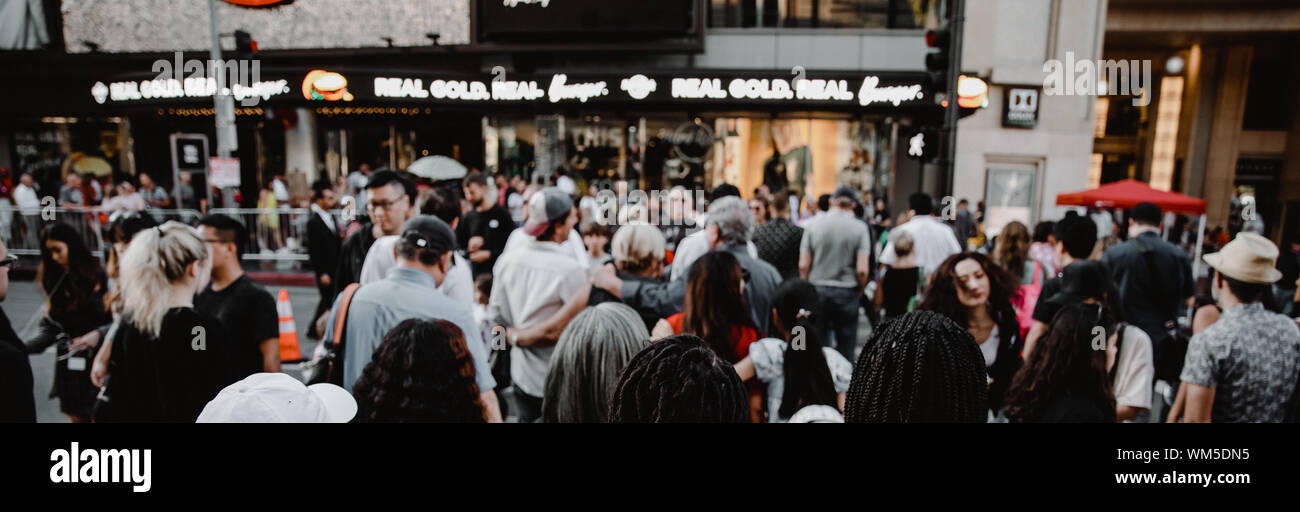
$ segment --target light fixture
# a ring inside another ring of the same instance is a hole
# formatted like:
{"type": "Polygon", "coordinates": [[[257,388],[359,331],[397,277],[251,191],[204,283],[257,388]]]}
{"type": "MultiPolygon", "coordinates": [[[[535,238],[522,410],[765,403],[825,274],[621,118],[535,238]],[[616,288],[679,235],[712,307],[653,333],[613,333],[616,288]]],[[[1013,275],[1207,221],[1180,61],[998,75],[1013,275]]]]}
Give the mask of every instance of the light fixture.
{"type": "Polygon", "coordinates": [[[1181,56],[1175,55],[1166,60],[1165,66],[1165,70],[1167,74],[1175,75],[1179,74],[1183,71],[1185,62],[1181,56]]]}
{"type": "Polygon", "coordinates": [[[433,42],[431,43],[436,46],[439,44],[438,42],[440,38],[440,34],[431,32],[424,35],[433,42]]]}

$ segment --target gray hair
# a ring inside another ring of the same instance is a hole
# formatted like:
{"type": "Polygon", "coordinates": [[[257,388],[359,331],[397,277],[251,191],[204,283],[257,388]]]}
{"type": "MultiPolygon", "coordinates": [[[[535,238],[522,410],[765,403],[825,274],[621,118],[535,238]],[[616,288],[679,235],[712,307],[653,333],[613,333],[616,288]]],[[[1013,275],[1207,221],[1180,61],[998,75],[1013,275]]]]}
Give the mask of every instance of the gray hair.
{"type": "Polygon", "coordinates": [[[708,209],[707,225],[717,225],[719,241],[726,245],[745,245],[749,240],[754,224],[752,213],[749,211],[747,203],[741,198],[733,196],[726,196],[711,202],[708,209]]]}
{"type": "Polygon", "coordinates": [[[617,386],[620,374],[634,356],[649,343],[649,334],[641,317],[629,306],[616,302],[607,302],[582,310],[562,332],[551,358],[546,380],[542,411],[544,423],[572,423],[576,422],[605,423],[609,414],[609,403],[617,386]]]}

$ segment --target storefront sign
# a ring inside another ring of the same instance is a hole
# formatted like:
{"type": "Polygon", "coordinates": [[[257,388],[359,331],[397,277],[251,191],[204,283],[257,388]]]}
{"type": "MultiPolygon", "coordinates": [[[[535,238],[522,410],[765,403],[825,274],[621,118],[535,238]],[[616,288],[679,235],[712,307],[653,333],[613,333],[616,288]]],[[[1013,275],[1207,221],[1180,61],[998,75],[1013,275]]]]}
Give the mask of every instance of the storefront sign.
{"type": "Polygon", "coordinates": [[[1002,125],[1006,127],[1027,128],[1034,128],[1037,122],[1038,112],[1039,91],[1034,88],[1007,88],[1004,100],[1002,125]]]}
{"type": "Polygon", "coordinates": [[[620,89],[628,93],[628,95],[637,100],[645,99],[649,94],[657,89],[657,82],[641,74],[637,74],[629,78],[622,79],[620,83],[620,89]]]}
{"type": "Polygon", "coordinates": [[[919,84],[880,87],[880,77],[870,76],[864,78],[858,93],[858,101],[860,105],[867,106],[873,103],[887,103],[897,106],[904,102],[924,99],[923,86],[919,84]]]}
{"type": "MultiPolygon", "coordinates": [[[[96,81],[90,88],[91,96],[98,104],[165,99],[194,98],[211,98],[217,91],[215,78],[205,78],[191,77],[180,81],[173,78],[135,81],[120,81],[107,83],[96,81]]],[[[289,93],[288,81],[284,80],[257,81],[248,87],[237,83],[221,89],[223,95],[233,95],[237,101],[256,96],[266,100],[289,93]]]]}

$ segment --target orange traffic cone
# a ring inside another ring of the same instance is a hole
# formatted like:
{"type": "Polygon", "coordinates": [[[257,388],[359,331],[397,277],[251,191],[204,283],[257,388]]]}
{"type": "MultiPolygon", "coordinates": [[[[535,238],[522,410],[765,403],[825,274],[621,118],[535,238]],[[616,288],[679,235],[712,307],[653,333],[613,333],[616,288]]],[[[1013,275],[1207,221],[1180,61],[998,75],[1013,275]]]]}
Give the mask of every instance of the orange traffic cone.
{"type": "Polygon", "coordinates": [[[293,362],[302,360],[295,321],[287,290],[282,288],[278,292],[277,306],[279,325],[279,343],[280,361],[285,362],[293,362]]]}

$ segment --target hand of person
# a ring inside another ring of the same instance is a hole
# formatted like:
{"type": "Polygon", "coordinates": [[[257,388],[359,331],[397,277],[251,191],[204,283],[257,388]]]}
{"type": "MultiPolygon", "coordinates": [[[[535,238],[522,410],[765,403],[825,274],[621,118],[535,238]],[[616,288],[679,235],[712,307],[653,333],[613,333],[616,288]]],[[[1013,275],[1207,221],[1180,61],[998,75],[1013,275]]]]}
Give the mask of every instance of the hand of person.
{"type": "Polygon", "coordinates": [[[329,286],[331,282],[330,276],[327,274],[322,274],[320,277],[320,284],[323,286],[329,286]]]}
{"type": "Polygon", "coordinates": [[[621,296],[621,292],[622,280],[618,278],[614,266],[608,265],[602,265],[594,271],[592,278],[592,282],[596,287],[604,289],[616,295],[621,296]]]}
{"type": "Polygon", "coordinates": [[[92,363],[92,366],[90,374],[90,379],[93,385],[100,388],[104,386],[107,375],[107,362],[96,357],[92,363]]]}
{"type": "Polygon", "coordinates": [[[98,345],[100,336],[98,330],[92,330],[92,331],[73,339],[69,346],[69,352],[75,352],[96,347],[98,345]]]}
{"type": "Polygon", "coordinates": [[[474,236],[469,239],[467,245],[467,251],[471,253],[475,252],[482,248],[485,239],[481,236],[474,236]]]}

